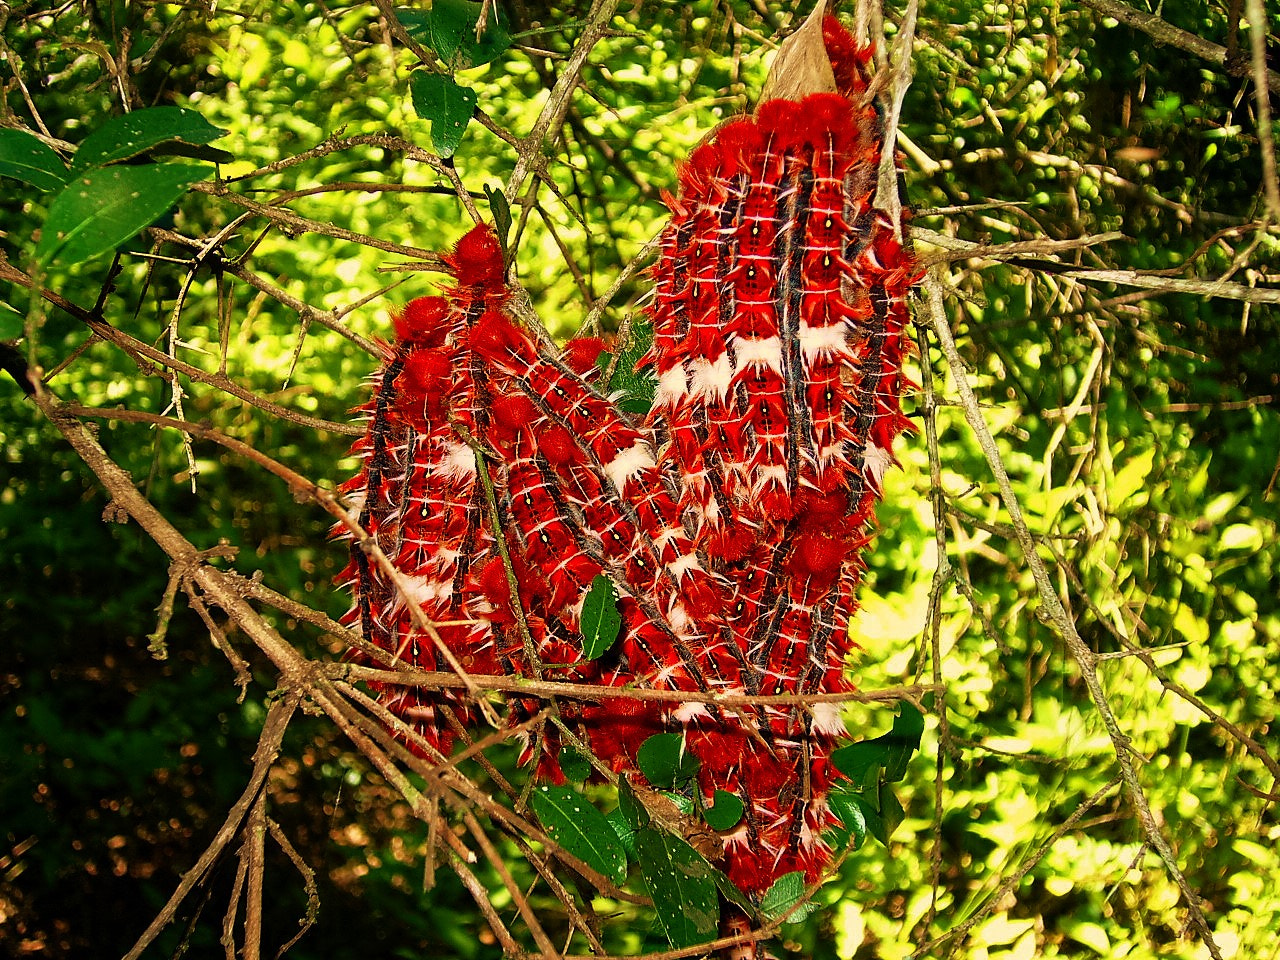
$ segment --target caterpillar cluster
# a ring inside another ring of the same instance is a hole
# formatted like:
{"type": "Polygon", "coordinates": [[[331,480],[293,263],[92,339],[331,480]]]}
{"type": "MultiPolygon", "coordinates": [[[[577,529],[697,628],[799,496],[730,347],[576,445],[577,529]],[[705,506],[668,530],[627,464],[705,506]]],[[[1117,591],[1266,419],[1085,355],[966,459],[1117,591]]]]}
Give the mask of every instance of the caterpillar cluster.
{"type": "MultiPolygon", "coordinates": [[[[354,448],[364,466],[344,488],[363,528],[392,562],[394,577],[356,544],[343,578],[356,597],[347,621],[368,641],[414,667],[468,672],[694,692],[798,695],[795,704],[728,711],[701,702],[655,701],[565,702],[560,713],[604,763],[636,777],[639,744],[656,732],[677,732],[700,763],[696,782],[708,806],[719,789],[738,795],[744,806],[742,821],[722,834],[721,866],[742,891],[757,897],[781,874],[799,870],[815,881],[831,855],[821,835],[837,821],[826,800],[836,773],[829,756],[846,734],[834,704],[802,705],[804,695],[850,691],[844,669],[862,562],[893,441],[908,426],[900,408],[907,294],[917,272],[887,216],[872,206],[882,142],[881,123],[868,95],[868,53],[830,16],[822,29],[838,91],[764,102],[754,116],[727,123],[688,157],[653,274],[653,345],[639,364],[656,378],[655,403],[637,424],[594,384],[599,340],[575,340],[553,357],[511,318],[502,249],[489,227],[474,227],[445,258],[454,280],[441,296],[414,299],[400,316],[364,413],[368,428],[354,448]],[[612,581],[623,623],[619,644],[602,659],[584,659],[580,626],[585,596],[600,574],[612,581]]],[[[474,720],[474,704],[460,694],[386,685],[381,700],[443,755],[474,720]]],[[[559,781],[558,742],[548,731],[525,751],[540,776],[559,781]]],[[[511,715],[521,720],[532,706],[516,700],[511,715]]]]}

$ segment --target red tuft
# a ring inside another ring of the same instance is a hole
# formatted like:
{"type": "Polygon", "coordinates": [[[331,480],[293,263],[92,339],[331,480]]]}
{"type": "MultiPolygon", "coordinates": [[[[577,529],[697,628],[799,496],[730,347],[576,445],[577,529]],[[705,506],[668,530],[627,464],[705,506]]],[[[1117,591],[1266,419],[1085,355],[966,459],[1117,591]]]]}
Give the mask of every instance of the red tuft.
{"type": "Polygon", "coordinates": [[[406,395],[414,398],[425,397],[438,399],[443,395],[452,375],[452,365],[450,359],[443,351],[432,349],[421,349],[410,353],[396,382],[397,387],[406,395]]]}
{"type": "Polygon", "coordinates": [[[705,141],[693,150],[679,171],[680,182],[684,192],[695,195],[703,190],[713,176],[720,172],[721,156],[717,144],[713,141],[705,141]]]}
{"type": "Polygon", "coordinates": [[[483,287],[487,293],[498,293],[504,290],[504,265],[501,245],[490,227],[485,224],[478,224],[459,240],[451,254],[443,256],[444,261],[451,267],[459,283],[465,286],[477,285],[483,287]]]}
{"type": "Polygon", "coordinates": [[[502,363],[514,357],[531,361],[533,357],[534,351],[525,334],[520,329],[516,328],[506,316],[496,310],[489,310],[484,313],[469,333],[468,342],[472,350],[490,360],[502,363]]]}
{"type": "Polygon", "coordinates": [[[563,425],[553,424],[545,430],[539,431],[537,435],[538,450],[553,467],[565,467],[582,461],[583,454],[572,434],[563,425]]]}
{"type": "Polygon", "coordinates": [[[527,427],[540,417],[539,411],[530,399],[523,394],[502,395],[493,402],[492,413],[495,426],[501,431],[509,435],[513,435],[522,428],[527,427]]]}
{"type": "Polygon", "coordinates": [[[597,360],[605,348],[604,339],[597,337],[587,336],[572,339],[565,344],[561,359],[568,367],[580,376],[586,377],[594,372],[598,372],[597,360]]]}
{"type": "Polygon", "coordinates": [[[722,167],[727,176],[742,170],[748,170],[753,157],[762,147],[760,131],[756,123],[749,119],[744,118],[732,121],[721,128],[716,136],[720,151],[722,167]]]}
{"type": "Polygon", "coordinates": [[[805,97],[801,104],[804,126],[803,133],[806,140],[820,146],[832,145],[838,155],[847,152],[855,133],[851,102],[837,93],[816,93],[805,97]]]}
{"type": "Polygon", "coordinates": [[[847,97],[861,95],[866,89],[868,67],[872,50],[870,46],[862,46],[835,16],[827,15],[823,22],[823,40],[839,91],[847,97]]]}
{"type": "Polygon", "coordinates": [[[841,567],[849,551],[849,544],[842,538],[819,532],[810,532],[801,535],[795,539],[789,563],[790,572],[798,578],[808,580],[812,586],[818,589],[827,589],[839,576],[841,567]]]}
{"type": "Polygon", "coordinates": [[[760,104],[757,113],[757,120],[763,138],[771,142],[775,153],[780,152],[797,141],[805,119],[800,103],[787,99],[771,99],[760,104]]]}
{"type": "Polygon", "coordinates": [[[394,318],[397,339],[402,343],[417,346],[437,347],[443,344],[447,333],[447,326],[444,322],[449,310],[449,303],[445,298],[436,296],[418,298],[409,302],[402,313],[394,318]]]}
{"type": "Polygon", "coordinates": [[[825,493],[808,489],[802,493],[799,499],[798,512],[803,516],[802,523],[806,528],[817,531],[828,529],[842,522],[848,514],[850,508],[848,491],[842,488],[825,493]]]}

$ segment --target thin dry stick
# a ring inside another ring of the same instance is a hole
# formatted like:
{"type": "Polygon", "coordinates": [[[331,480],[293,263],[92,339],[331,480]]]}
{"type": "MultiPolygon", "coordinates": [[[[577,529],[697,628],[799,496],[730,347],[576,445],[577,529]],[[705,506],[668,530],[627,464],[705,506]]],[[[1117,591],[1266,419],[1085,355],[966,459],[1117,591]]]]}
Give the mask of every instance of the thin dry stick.
{"type": "Polygon", "coordinates": [[[553,945],[529,903],[512,876],[504,860],[470,810],[463,810],[462,814],[463,822],[491,865],[498,874],[541,952],[541,956],[553,960],[560,960],[561,954],[553,945]]]}
{"type": "Polygon", "coordinates": [[[618,0],[595,0],[586,20],[583,30],[548,99],[529,133],[520,144],[517,161],[504,189],[505,196],[514,197],[520,194],[525,180],[535,163],[535,158],[542,158],[547,136],[562,124],[572,95],[594,46],[608,33],[608,25],[618,5],[618,0]]]}
{"type": "Polygon", "coordinates": [[[233,806],[219,831],[193,867],[184,874],[175,891],[123,960],[136,960],[174,918],[180,905],[196,884],[200,882],[236,833],[263,786],[279,751],[283,736],[294,711],[301,700],[301,692],[292,689],[282,698],[273,702],[268,711],[254,756],[254,768],[245,791],[233,806]]]}
{"type": "Polygon", "coordinates": [[[968,381],[968,372],[955,344],[946,316],[941,283],[930,274],[925,281],[929,310],[929,322],[952,372],[966,418],[991,469],[1037,587],[1041,605],[1038,616],[1057,631],[1064,641],[1068,652],[1077,665],[1111,740],[1129,800],[1133,805],[1144,835],[1160,857],[1183,895],[1197,932],[1215,960],[1221,960],[1221,954],[1197,896],[1189,885],[1166,838],[1157,823],[1134,765],[1130,739],[1123,731],[1111,707],[1097,674],[1095,654],[1083,641],[1063,606],[1028,528],[999,451],[982,415],[978,401],[968,381]]]}
{"type": "Polygon", "coordinates": [[[930,875],[931,897],[929,910],[925,920],[926,928],[932,926],[935,918],[942,867],[942,829],[946,755],[953,749],[947,711],[947,695],[942,675],[941,627],[942,622],[941,609],[943,594],[954,574],[947,555],[947,511],[941,473],[941,460],[938,447],[937,406],[931,366],[927,361],[929,353],[923,326],[917,328],[919,353],[923,359],[921,366],[921,380],[924,399],[922,411],[930,471],[930,496],[934,522],[937,563],[930,588],[926,625],[929,635],[932,682],[939,689],[934,700],[934,711],[939,718],[939,748],[935,761],[933,842],[930,857],[930,875]]]}
{"type": "MultiPolygon", "coordinates": [[[[39,288],[41,298],[84,323],[101,339],[112,343],[121,348],[145,374],[154,375],[156,371],[149,361],[206,384],[273,415],[305,427],[346,435],[360,435],[365,431],[358,425],[329,421],[301,414],[269,401],[242,387],[224,374],[211,374],[189,364],[170,357],[165,353],[117,329],[92,312],[84,309],[52,291],[39,288]]],[[[31,288],[35,286],[30,276],[14,267],[0,253],[0,280],[7,280],[31,288]]]]}
{"type": "Polygon", "coordinates": [[[266,791],[261,791],[251,810],[246,827],[246,836],[241,855],[247,863],[247,876],[244,933],[244,941],[241,952],[241,960],[259,960],[261,952],[263,891],[265,870],[266,807],[266,791]]]}
{"type": "Polygon", "coordinates": [[[319,892],[315,877],[315,872],[303,859],[290,842],[279,825],[268,817],[266,823],[271,836],[302,876],[307,900],[306,914],[299,922],[300,928],[297,933],[280,947],[276,954],[277,960],[293,947],[316,922],[320,906],[319,892]]]}
{"type": "Polygon", "coordinates": [[[1264,194],[1266,198],[1268,217],[1272,223],[1280,223],[1280,183],[1277,178],[1275,139],[1271,121],[1270,98],[1266,84],[1268,79],[1267,62],[1267,38],[1269,23],[1261,0],[1245,0],[1250,31],[1252,74],[1255,87],[1255,106],[1257,113],[1257,128],[1262,161],[1264,194]]]}

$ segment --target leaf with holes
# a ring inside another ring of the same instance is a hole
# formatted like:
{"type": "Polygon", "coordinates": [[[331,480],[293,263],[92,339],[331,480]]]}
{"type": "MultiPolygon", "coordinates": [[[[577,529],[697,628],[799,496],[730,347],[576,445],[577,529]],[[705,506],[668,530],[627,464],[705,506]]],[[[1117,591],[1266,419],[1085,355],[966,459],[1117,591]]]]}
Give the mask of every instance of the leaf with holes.
{"type": "Polygon", "coordinates": [[[626,877],[626,854],[614,829],[601,813],[581,794],[568,787],[544,786],[536,789],[530,797],[532,806],[551,839],[567,851],[616,883],[622,883],[626,877]]]}
{"type": "Polygon", "coordinates": [[[580,631],[583,637],[583,658],[588,661],[596,659],[608,651],[617,640],[622,622],[618,609],[612,582],[605,575],[596,575],[583,603],[580,625],[580,631]]]}
{"type": "Polygon", "coordinates": [[[33,134],[20,130],[0,128],[0,176],[10,177],[34,186],[43,191],[57,190],[64,186],[67,175],[66,167],[56,152],[33,134]]]}
{"type": "Polygon", "coordinates": [[[714,870],[688,843],[670,834],[650,827],[636,831],[634,839],[636,859],[654,903],[659,922],[673,949],[681,949],[714,939],[718,929],[719,907],[714,870]]]}
{"type": "Polygon", "coordinates": [[[673,733],[651,735],[642,744],[637,753],[637,765],[650,784],[659,789],[675,789],[695,775],[700,765],[698,758],[684,750],[684,741],[681,735],[673,733]]]}
{"type": "MultiPolygon", "coordinates": [[[[90,134],[81,144],[72,162],[72,172],[80,172],[92,166],[102,166],[135,157],[164,145],[175,146],[179,144],[198,147],[225,136],[228,132],[210,123],[194,110],[175,107],[154,107],[138,110],[109,120],[90,134]]],[[[220,156],[231,157],[218,150],[220,156]]]]}
{"type": "Polygon", "coordinates": [[[428,9],[396,8],[396,15],[410,36],[435,52],[439,59],[453,69],[463,69],[490,62],[511,46],[512,37],[502,23],[496,5],[490,5],[484,29],[477,35],[477,24],[485,5],[471,0],[433,0],[428,9]]]}
{"type": "Polygon", "coordinates": [[[442,157],[451,157],[460,144],[467,126],[474,112],[477,100],[475,92],[459,85],[448,77],[423,71],[416,71],[410,79],[411,95],[416,113],[431,124],[431,137],[437,153],[442,157]]]}
{"type": "Polygon", "coordinates": [[[43,263],[57,261],[68,265],[83,262],[115,249],[165,214],[187,191],[192,184],[208,178],[212,173],[211,168],[182,164],[149,164],[141,166],[116,166],[90,170],[69,183],[51,204],[36,251],[37,258],[43,263]]]}

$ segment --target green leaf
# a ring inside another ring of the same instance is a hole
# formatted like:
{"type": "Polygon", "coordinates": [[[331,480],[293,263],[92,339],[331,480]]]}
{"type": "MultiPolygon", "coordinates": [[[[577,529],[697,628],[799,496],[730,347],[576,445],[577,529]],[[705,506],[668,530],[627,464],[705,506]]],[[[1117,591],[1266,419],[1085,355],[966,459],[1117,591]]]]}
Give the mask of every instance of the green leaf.
{"type": "Polygon", "coordinates": [[[67,265],[83,262],[114,249],[134,236],[169,210],[193,183],[206,179],[213,173],[209,168],[183,164],[153,164],[141,166],[116,166],[91,170],[69,183],[52,203],[35,253],[42,264],[57,260],[67,265]]]}
{"type": "Polygon", "coordinates": [[[677,837],[647,826],[635,833],[636,859],[653,901],[659,922],[673,949],[680,949],[708,941],[717,935],[719,920],[719,905],[713,868],[688,843],[677,837]]]}
{"type": "Polygon", "coordinates": [[[430,122],[432,139],[437,153],[442,157],[451,157],[460,144],[467,125],[473,115],[477,99],[474,91],[460,86],[448,77],[424,71],[416,71],[410,79],[411,95],[415,109],[420,117],[430,122]]]}
{"type": "Polygon", "coordinates": [[[872,739],[855,743],[835,751],[832,755],[832,760],[840,771],[850,778],[856,788],[863,789],[879,781],[874,771],[883,769],[880,779],[886,782],[898,782],[905,776],[907,765],[912,755],[918,750],[924,727],[923,715],[913,705],[903,702],[890,732],[872,739]]]}
{"type": "Polygon", "coordinates": [[[717,789],[714,794],[712,806],[704,811],[704,821],[714,830],[728,830],[737,824],[743,817],[745,810],[743,803],[738,796],[730,792],[717,789]]]}
{"type": "Polygon", "coordinates": [[[510,47],[512,37],[498,17],[496,5],[490,7],[484,31],[477,40],[476,26],[483,7],[482,3],[469,0],[433,0],[428,10],[396,8],[396,15],[407,32],[412,38],[433,50],[439,58],[453,70],[475,66],[489,62],[510,47]]]}
{"type": "Polygon", "coordinates": [[[57,153],[34,135],[22,130],[0,128],[0,176],[12,177],[44,191],[58,190],[65,185],[67,170],[57,153]]]}
{"type": "Polygon", "coordinates": [[[490,205],[490,210],[493,218],[495,231],[505,252],[507,245],[512,222],[509,202],[504,193],[499,189],[486,185],[483,190],[490,205]]]}
{"type": "Polygon", "coordinates": [[[629,822],[627,816],[624,812],[620,803],[618,807],[605,816],[606,821],[614,831],[622,847],[629,857],[634,857],[635,845],[635,826],[629,822]]]}
{"type": "Polygon", "coordinates": [[[73,160],[72,171],[77,172],[92,166],[100,166],[135,157],[162,144],[174,141],[194,145],[203,145],[226,135],[226,131],[210,123],[194,110],[176,107],[154,107],[138,110],[109,120],[89,135],[81,144],[73,160]]]}
{"type": "Polygon", "coordinates": [[[879,828],[875,835],[882,844],[887,846],[889,839],[900,825],[905,817],[905,812],[895,792],[889,783],[882,783],[879,789],[879,828]]]}
{"type": "Polygon", "coordinates": [[[606,819],[583,795],[568,787],[556,787],[543,785],[533,792],[530,799],[534,810],[550,838],[566,850],[618,884],[626,879],[626,855],[614,829],[606,819]]]}
{"type": "Polygon", "coordinates": [[[759,908],[762,917],[768,921],[774,921],[786,916],[786,923],[793,923],[802,921],[815,911],[819,905],[811,899],[796,906],[805,894],[806,888],[803,871],[794,871],[778,877],[762,897],[759,908]]]}
{"type": "Polygon", "coordinates": [[[592,767],[588,759],[575,751],[566,749],[561,751],[558,760],[561,770],[569,781],[582,782],[591,774],[592,767]]]}
{"type": "Polygon", "coordinates": [[[685,751],[683,738],[680,734],[667,733],[652,735],[644,741],[637,752],[637,763],[642,774],[656,789],[674,789],[694,776],[700,765],[699,759],[685,751]]]}
{"type": "Polygon", "coordinates": [[[832,845],[839,850],[849,845],[854,850],[859,849],[865,840],[868,828],[866,816],[863,810],[863,801],[860,795],[846,788],[831,789],[828,800],[832,810],[841,821],[841,825],[830,828],[830,837],[832,845]]]}
{"type": "Polygon", "coordinates": [[[580,631],[583,637],[583,658],[588,661],[597,659],[611,648],[618,638],[622,622],[619,612],[612,582],[607,576],[597,574],[584,600],[580,622],[580,631]]]}
{"type": "Polygon", "coordinates": [[[23,336],[25,332],[25,316],[8,302],[0,301],[0,341],[9,340],[15,340],[23,336]]]}
{"type": "Polygon", "coordinates": [[[623,776],[618,782],[618,797],[619,803],[618,810],[627,826],[633,831],[646,827],[650,823],[651,818],[647,810],[639,800],[628,780],[623,776]]]}
{"type": "MultiPolygon", "coordinates": [[[[625,412],[642,415],[648,412],[651,407],[656,387],[656,380],[646,372],[639,372],[634,368],[651,346],[653,339],[653,330],[651,325],[637,318],[632,323],[626,343],[621,345],[618,351],[618,360],[614,373],[607,386],[607,393],[623,393],[619,405],[625,412]]],[[[603,359],[602,373],[607,368],[610,358],[606,355],[603,359]]]]}

